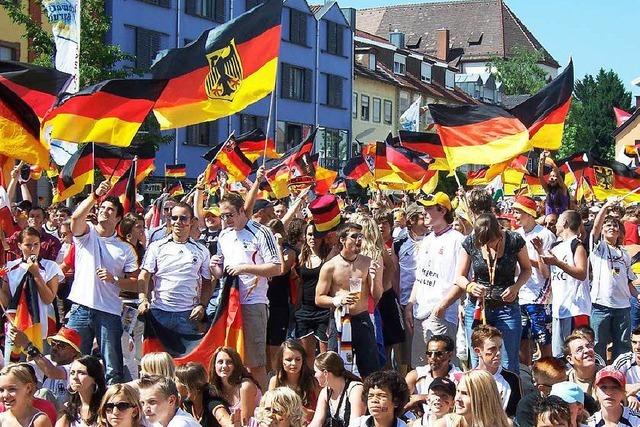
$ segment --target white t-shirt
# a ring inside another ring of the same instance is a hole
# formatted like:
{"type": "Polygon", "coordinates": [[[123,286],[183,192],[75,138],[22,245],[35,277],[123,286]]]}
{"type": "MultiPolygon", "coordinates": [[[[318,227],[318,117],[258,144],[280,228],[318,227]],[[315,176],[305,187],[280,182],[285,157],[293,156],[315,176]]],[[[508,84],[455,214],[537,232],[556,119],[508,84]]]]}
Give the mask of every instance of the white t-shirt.
{"type": "MultiPolygon", "coordinates": [[[[581,315],[590,315],[592,308],[588,277],[585,281],[576,279],[557,266],[550,266],[551,274],[552,300],[552,314],[554,318],[566,318],[581,315]]],[[[580,243],[577,240],[577,235],[570,239],[560,242],[551,249],[552,254],[559,260],[571,266],[575,266],[573,247],[580,243]]]]}
{"type": "Polygon", "coordinates": [[[99,279],[96,272],[98,268],[106,268],[112,275],[122,278],[127,273],[135,272],[138,268],[138,261],[136,253],[132,245],[122,240],[115,234],[109,237],[100,237],[92,224],[88,224],[88,232],[81,236],[74,236],[75,250],[75,272],[74,281],[68,298],[73,302],[96,310],[120,316],[122,312],[122,302],[119,297],[120,289],[115,283],[103,281],[99,279]]]}
{"type": "Polygon", "coordinates": [[[56,408],[62,409],[69,397],[68,387],[69,385],[69,376],[71,364],[63,365],[58,365],[54,362],[52,360],[50,355],[43,356],[53,364],[64,369],[66,375],[66,379],[53,379],[46,377],[34,361],[27,362],[35,369],[37,381],[42,384],[42,388],[49,390],[54,396],[56,400],[56,408]]]}
{"type": "MultiPolygon", "coordinates": [[[[532,273],[529,279],[522,287],[519,292],[519,304],[548,304],[549,300],[550,286],[547,279],[545,279],[541,271],[537,268],[532,266],[532,273]]],[[[536,224],[532,230],[526,233],[522,227],[516,230],[525,240],[529,259],[538,261],[539,257],[531,241],[534,237],[539,237],[542,241],[544,251],[551,249],[552,244],[556,241],[556,235],[540,224],[536,224]]]]}
{"type": "Polygon", "coordinates": [[[496,383],[500,398],[502,403],[503,409],[507,408],[511,393],[511,388],[509,384],[506,380],[502,375],[502,367],[500,367],[497,372],[493,376],[496,383]]]}
{"type": "Polygon", "coordinates": [[[421,241],[413,240],[410,235],[407,235],[405,240],[401,245],[398,252],[399,267],[400,271],[399,284],[400,294],[399,298],[401,306],[407,306],[416,277],[416,262],[418,250],[421,241]]]}
{"type": "MultiPolygon", "coordinates": [[[[167,427],[201,427],[200,423],[191,415],[179,408],[173,418],[169,422],[167,427]]],[[[150,424],[154,427],[162,427],[162,425],[158,422],[150,424]]]]}
{"type": "MultiPolygon", "coordinates": [[[[465,236],[454,229],[450,228],[439,236],[433,232],[429,233],[422,241],[417,252],[415,280],[413,287],[416,301],[413,307],[413,314],[416,319],[423,320],[427,318],[438,303],[447,295],[454,284],[456,276],[456,265],[462,250],[462,243],[465,236]]],[[[445,310],[444,319],[450,323],[457,324],[459,302],[457,300],[445,310]]]]}
{"type": "MultiPolygon", "coordinates": [[[[427,395],[431,384],[433,380],[431,372],[431,368],[428,364],[423,366],[418,366],[415,368],[417,375],[417,380],[415,386],[415,394],[427,395]]],[[[451,364],[449,366],[449,370],[446,377],[455,383],[457,383],[456,378],[462,372],[455,366],[451,364]]]]}
{"type": "MultiPolygon", "coordinates": [[[[20,258],[7,263],[7,279],[11,296],[14,295],[24,276],[27,272],[27,264],[20,258]]],[[[39,259],[39,266],[40,274],[46,283],[56,277],[60,280],[64,280],[64,276],[59,266],[53,261],[45,259],[39,259]]],[[[39,312],[42,335],[43,339],[48,336],[48,315],[50,310],[53,311],[52,304],[45,304],[38,293],[39,312]]]]}
{"type": "MultiPolygon", "coordinates": [[[[242,230],[227,228],[222,231],[218,239],[218,253],[224,257],[224,267],[242,264],[262,264],[269,263],[280,264],[279,249],[273,233],[269,228],[250,219],[242,230]]],[[[239,278],[240,284],[240,304],[257,304],[261,303],[268,304],[267,292],[268,288],[268,278],[249,274],[241,274],[239,278]]]]}
{"type": "Polygon", "coordinates": [[[640,366],[637,362],[636,355],[632,352],[628,352],[620,355],[615,360],[612,365],[615,370],[623,372],[625,375],[627,384],[636,384],[640,383],[640,366]]]}
{"type": "MultiPolygon", "coordinates": [[[[640,426],[640,413],[632,410],[628,407],[624,407],[621,417],[618,421],[617,426],[622,427],[635,427],[640,426]]],[[[601,411],[598,411],[590,417],[587,421],[587,427],[601,427],[605,425],[602,415],[601,411]]]]}
{"type": "Polygon", "coordinates": [[[591,291],[591,299],[592,303],[611,308],[629,308],[631,295],[628,286],[629,282],[635,280],[636,276],[631,270],[631,260],[626,250],[621,247],[614,247],[606,243],[604,238],[597,242],[592,242],[592,248],[590,254],[590,260],[592,267],[593,275],[591,291]]]}
{"type": "Polygon", "coordinates": [[[209,266],[210,256],[208,251],[190,238],[184,243],[176,243],[171,235],[148,245],[141,268],[153,274],[154,285],[152,294],[151,307],[170,312],[189,311],[200,302],[200,297],[203,278],[209,280],[211,276],[209,266]]]}

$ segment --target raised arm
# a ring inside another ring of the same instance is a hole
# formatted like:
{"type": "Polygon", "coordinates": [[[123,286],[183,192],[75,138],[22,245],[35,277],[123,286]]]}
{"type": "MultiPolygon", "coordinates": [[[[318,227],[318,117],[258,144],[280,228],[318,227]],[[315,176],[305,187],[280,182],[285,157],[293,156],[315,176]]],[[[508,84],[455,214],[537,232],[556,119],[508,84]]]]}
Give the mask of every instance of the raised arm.
{"type": "Polygon", "coordinates": [[[606,202],[596,216],[594,220],[593,226],[591,232],[592,239],[593,243],[600,240],[601,236],[602,228],[606,214],[607,209],[617,203],[619,199],[611,199],[606,202]]]}
{"type": "Polygon", "coordinates": [[[76,208],[71,217],[71,231],[74,236],[81,236],[87,233],[88,227],[86,220],[91,210],[96,203],[98,198],[105,196],[109,191],[111,187],[110,183],[106,180],[101,182],[97,189],[86,197],[76,208]]]}
{"type": "Polygon", "coordinates": [[[256,178],[251,187],[247,193],[245,199],[244,210],[249,213],[253,211],[253,207],[257,198],[261,182],[262,182],[265,176],[265,170],[264,166],[260,166],[256,173],[256,178]]]}

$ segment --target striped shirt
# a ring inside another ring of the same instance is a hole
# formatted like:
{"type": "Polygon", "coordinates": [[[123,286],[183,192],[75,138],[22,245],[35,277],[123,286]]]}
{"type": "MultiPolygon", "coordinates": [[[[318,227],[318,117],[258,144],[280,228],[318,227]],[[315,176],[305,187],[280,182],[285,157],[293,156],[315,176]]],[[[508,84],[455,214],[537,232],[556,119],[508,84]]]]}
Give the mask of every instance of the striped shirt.
{"type": "Polygon", "coordinates": [[[638,357],[632,352],[630,352],[619,355],[613,363],[613,367],[617,370],[623,372],[625,375],[627,384],[636,384],[640,383],[640,367],[637,361],[638,357]]]}
{"type": "MultiPolygon", "coordinates": [[[[640,413],[633,411],[628,407],[624,407],[622,415],[618,421],[617,426],[622,427],[636,427],[640,426],[640,413]]],[[[603,427],[606,425],[605,421],[602,416],[601,411],[598,411],[592,416],[588,419],[587,423],[588,427],[603,427]]]]}

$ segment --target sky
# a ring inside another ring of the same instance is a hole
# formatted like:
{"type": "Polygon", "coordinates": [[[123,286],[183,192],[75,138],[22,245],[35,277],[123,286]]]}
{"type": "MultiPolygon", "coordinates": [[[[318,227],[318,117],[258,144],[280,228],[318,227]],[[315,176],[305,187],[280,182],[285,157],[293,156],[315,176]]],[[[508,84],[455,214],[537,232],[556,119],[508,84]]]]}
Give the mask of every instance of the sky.
{"type": "MultiPolygon", "coordinates": [[[[575,79],[581,79],[587,74],[596,75],[600,68],[611,69],[617,72],[626,88],[634,95],[640,95],[640,87],[631,85],[631,81],[640,76],[640,40],[637,36],[637,29],[640,25],[640,0],[504,0],[509,7],[562,66],[566,64],[569,57],[574,57],[575,79]]],[[[357,9],[397,4],[421,3],[421,0],[338,0],[340,7],[353,7],[357,9]]],[[[438,0],[427,0],[431,2],[438,0]]]]}

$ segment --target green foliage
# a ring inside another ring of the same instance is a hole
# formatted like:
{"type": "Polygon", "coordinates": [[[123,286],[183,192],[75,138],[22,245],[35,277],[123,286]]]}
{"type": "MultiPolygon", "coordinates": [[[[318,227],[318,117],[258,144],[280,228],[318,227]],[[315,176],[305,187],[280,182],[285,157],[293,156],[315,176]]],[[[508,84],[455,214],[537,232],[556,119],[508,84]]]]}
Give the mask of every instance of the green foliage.
{"type": "Polygon", "coordinates": [[[614,152],[614,139],[612,134],[616,127],[613,107],[617,107],[627,111],[631,110],[631,93],[625,90],[624,86],[618,75],[612,70],[606,71],[602,68],[596,76],[587,75],[581,80],[576,81],[572,105],[566,122],[562,145],[559,155],[564,156],[580,151],[591,152],[603,158],[612,159],[614,152]]]}
{"type": "Polygon", "coordinates": [[[495,68],[496,79],[502,83],[502,90],[505,95],[533,94],[542,88],[546,82],[546,74],[538,64],[544,57],[543,53],[539,51],[531,51],[517,47],[516,46],[514,55],[508,58],[494,57],[489,61],[488,68],[495,68]]]}

